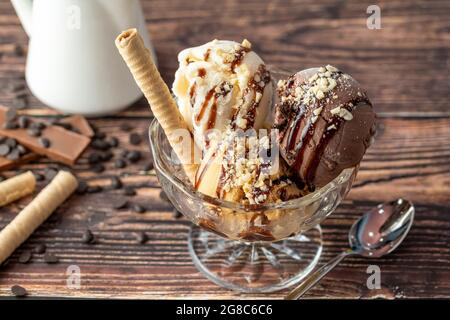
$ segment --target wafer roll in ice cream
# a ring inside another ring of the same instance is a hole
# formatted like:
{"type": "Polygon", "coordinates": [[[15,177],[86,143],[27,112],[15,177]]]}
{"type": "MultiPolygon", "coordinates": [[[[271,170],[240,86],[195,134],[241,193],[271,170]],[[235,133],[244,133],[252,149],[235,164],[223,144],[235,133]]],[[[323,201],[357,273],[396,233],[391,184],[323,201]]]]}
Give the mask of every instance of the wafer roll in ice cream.
{"type": "Polygon", "coordinates": [[[334,179],[345,169],[358,165],[372,141],[376,128],[375,123],[376,117],[371,104],[365,92],[356,80],[332,66],[328,65],[325,67],[308,69],[301,71],[278,83],[279,102],[276,107],[274,128],[279,130],[279,140],[281,154],[297,177],[297,182],[306,184],[311,189],[320,188],[334,179]]]}
{"type": "Polygon", "coordinates": [[[136,29],[130,29],[121,33],[116,40],[116,45],[120,53],[127,64],[136,82],[148,101],[154,115],[159,122],[165,133],[171,146],[177,155],[183,165],[184,171],[191,182],[193,182],[198,166],[195,162],[196,148],[187,125],[179,111],[175,101],[172,96],[167,86],[164,82],[154,63],[149,50],[145,46],[143,41],[136,29]]]}
{"type": "Polygon", "coordinates": [[[210,129],[225,130],[227,125],[232,124],[235,128],[246,130],[250,128],[259,129],[263,127],[266,117],[269,113],[271,106],[273,91],[270,75],[263,60],[252,50],[250,42],[244,40],[241,44],[233,41],[219,40],[214,40],[200,46],[186,49],[180,52],[178,56],[179,64],[172,90],[177,99],[177,104],[184,119],[194,134],[197,143],[203,150],[204,146],[203,140],[205,135],[210,129]]]}

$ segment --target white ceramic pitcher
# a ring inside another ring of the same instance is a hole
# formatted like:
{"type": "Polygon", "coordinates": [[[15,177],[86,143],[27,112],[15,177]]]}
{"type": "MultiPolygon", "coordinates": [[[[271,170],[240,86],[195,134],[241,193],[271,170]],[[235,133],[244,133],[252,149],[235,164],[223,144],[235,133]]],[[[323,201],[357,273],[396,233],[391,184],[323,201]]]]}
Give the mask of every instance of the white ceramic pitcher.
{"type": "Polygon", "coordinates": [[[49,106],[66,113],[82,114],[92,116],[111,114],[124,108],[139,98],[141,94],[130,73],[115,47],[114,39],[123,30],[134,26],[138,29],[148,47],[152,48],[139,0],[12,0],[13,5],[30,39],[26,71],[26,77],[29,88],[36,97],[49,106]]]}

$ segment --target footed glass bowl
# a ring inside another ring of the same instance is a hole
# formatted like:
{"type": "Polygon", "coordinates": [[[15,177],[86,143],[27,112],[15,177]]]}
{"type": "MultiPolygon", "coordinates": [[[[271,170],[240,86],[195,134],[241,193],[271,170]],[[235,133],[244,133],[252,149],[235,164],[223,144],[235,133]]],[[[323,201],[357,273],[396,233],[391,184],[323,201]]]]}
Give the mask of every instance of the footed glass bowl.
{"type": "Polygon", "coordinates": [[[346,169],[334,180],[322,188],[301,198],[274,204],[247,206],[210,197],[195,191],[186,178],[180,166],[172,160],[172,149],[159,123],[155,119],[150,126],[149,132],[155,170],[163,189],[174,206],[194,223],[189,235],[189,251],[195,265],[205,276],[222,287],[244,292],[271,292],[289,287],[299,282],[316,266],[322,251],[322,237],[319,223],[333,212],[350,189],[357,172],[357,168],[346,169]]]}

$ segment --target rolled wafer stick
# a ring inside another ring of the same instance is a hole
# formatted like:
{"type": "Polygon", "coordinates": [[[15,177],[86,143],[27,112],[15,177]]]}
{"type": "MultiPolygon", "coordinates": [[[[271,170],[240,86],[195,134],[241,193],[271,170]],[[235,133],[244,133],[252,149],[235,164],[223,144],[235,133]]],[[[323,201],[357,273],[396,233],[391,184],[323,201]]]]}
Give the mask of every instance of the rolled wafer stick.
{"type": "Polygon", "coordinates": [[[150,53],[136,29],[130,29],[121,33],[116,40],[116,45],[119,51],[129,68],[136,82],[145,96],[149,103],[153,113],[162,127],[166,135],[171,146],[177,155],[183,165],[184,170],[190,181],[194,184],[195,176],[199,164],[195,163],[195,155],[199,154],[187,125],[184,120],[169,89],[162,78],[154,63],[150,53]],[[187,134],[183,135],[183,143],[180,143],[180,128],[187,134]],[[189,139],[189,149],[187,149],[184,138],[189,139]]]}
{"type": "Polygon", "coordinates": [[[0,232],[0,264],[10,256],[18,246],[24,242],[33,232],[39,226],[50,216],[52,212],[68,198],[78,186],[77,180],[70,172],[60,171],[54,178],[49,185],[44,188],[9,224],[0,232]]]}
{"type": "Polygon", "coordinates": [[[0,183],[0,207],[19,199],[31,193],[35,190],[36,180],[34,174],[30,171],[24,173],[11,178],[0,183]]]}

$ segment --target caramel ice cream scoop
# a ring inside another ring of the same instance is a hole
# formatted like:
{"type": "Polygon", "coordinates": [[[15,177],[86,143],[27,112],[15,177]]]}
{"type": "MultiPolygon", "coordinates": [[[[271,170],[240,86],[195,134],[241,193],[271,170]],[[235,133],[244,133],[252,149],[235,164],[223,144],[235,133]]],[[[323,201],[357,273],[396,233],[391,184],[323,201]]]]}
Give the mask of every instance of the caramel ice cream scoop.
{"type": "Polygon", "coordinates": [[[279,82],[277,88],[279,100],[275,107],[274,126],[279,132],[280,153],[296,176],[298,185],[306,184],[310,190],[324,186],[336,177],[345,169],[355,166],[360,163],[375,134],[375,121],[376,117],[372,105],[365,92],[356,80],[332,66],[303,70],[293,75],[286,80],[279,82]]]}

